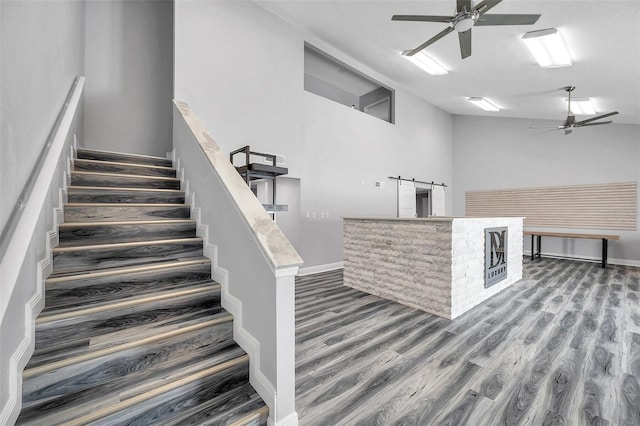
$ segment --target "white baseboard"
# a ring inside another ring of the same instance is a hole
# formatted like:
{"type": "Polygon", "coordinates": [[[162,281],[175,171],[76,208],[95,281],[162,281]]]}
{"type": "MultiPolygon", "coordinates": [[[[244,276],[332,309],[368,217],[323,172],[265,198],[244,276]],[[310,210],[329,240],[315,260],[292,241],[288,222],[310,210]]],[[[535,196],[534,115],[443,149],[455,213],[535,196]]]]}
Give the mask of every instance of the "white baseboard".
{"type": "Polygon", "coordinates": [[[288,416],[281,420],[276,423],[274,423],[270,421],[268,421],[268,425],[271,426],[298,426],[299,422],[298,421],[298,416],[297,412],[293,412],[288,416]]]}
{"type": "Polygon", "coordinates": [[[344,262],[340,261],[342,262],[337,262],[328,264],[318,265],[304,268],[300,268],[297,275],[302,276],[325,272],[341,269],[344,267],[344,262]]]}
{"type": "MultiPolygon", "coordinates": [[[[574,256],[561,253],[553,253],[543,252],[541,257],[546,257],[566,259],[572,260],[583,261],[587,261],[597,263],[601,263],[602,258],[598,256],[574,256]]],[[[632,266],[636,267],[640,267],[640,260],[624,259],[613,258],[607,257],[607,264],[612,265],[632,266]]],[[[523,251],[523,255],[530,258],[531,254],[530,249],[529,251],[523,251]]]]}

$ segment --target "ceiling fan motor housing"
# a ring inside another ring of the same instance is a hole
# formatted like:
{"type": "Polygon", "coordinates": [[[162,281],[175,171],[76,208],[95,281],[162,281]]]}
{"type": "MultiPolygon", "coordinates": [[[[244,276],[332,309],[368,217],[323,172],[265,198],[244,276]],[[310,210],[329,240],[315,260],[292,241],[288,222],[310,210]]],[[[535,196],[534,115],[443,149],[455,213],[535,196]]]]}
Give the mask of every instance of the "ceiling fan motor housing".
{"type": "Polygon", "coordinates": [[[458,32],[464,32],[472,28],[477,20],[479,16],[478,12],[473,13],[464,11],[459,14],[453,21],[453,28],[458,32]]]}

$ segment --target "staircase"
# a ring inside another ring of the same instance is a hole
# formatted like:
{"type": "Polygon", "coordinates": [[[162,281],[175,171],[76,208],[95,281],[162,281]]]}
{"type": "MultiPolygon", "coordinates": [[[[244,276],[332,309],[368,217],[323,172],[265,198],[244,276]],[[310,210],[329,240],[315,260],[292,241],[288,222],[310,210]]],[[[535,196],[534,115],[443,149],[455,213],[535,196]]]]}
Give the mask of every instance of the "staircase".
{"type": "Polygon", "coordinates": [[[23,408],[17,421],[18,425],[133,425],[218,424],[241,425],[267,424],[268,408],[249,383],[249,357],[233,340],[233,317],[221,307],[221,286],[211,279],[211,263],[203,254],[203,240],[196,236],[196,223],[190,219],[190,211],[170,160],[156,157],[79,149],[74,164],[64,212],[65,221],[59,228],[60,243],[53,251],[53,272],[46,282],[44,309],[36,321],[34,354],[23,373],[23,408]]]}

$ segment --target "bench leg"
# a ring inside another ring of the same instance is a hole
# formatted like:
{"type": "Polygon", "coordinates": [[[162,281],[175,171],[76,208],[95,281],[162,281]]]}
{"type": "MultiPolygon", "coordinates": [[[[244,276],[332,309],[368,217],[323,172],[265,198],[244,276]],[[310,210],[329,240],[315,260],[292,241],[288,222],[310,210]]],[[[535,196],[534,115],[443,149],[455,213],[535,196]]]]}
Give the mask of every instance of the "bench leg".
{"type": "Polygon", "coordinates": [[[602,268],[606,268],[607,267],[608,247],[608,239],[604,238],[602,240],[602,268]]]}
{"type": "Polygon", "coordinates": [[[534,259],[535,253],[534,248],[534,235],[531,235],[531,261],[535,260],[534,259]]]}
{"type": "Polygon", "coordinates": [[[540,258],[541,258],[541,240],[542,236],[540,235],[538,235],[537,238],[537,257],[540,258]]]}

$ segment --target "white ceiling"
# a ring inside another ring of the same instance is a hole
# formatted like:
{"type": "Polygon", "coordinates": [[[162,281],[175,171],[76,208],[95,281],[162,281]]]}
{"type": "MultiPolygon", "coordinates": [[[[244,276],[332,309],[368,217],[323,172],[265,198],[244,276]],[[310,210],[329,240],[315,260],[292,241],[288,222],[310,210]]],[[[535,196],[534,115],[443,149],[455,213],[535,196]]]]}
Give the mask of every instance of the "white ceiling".
{"type": "Polygon", "coordinates": [[[592,97],[598,114],[617,110],[620,114],[611,118],[617,123],[640,124],[640,0],[557,0],[549,1],[527,0],[505,0],[487,13],[496,14],[542,14],[537,24],[528,26],[473,27],[472,54],[468,59],[460,59],[458,39],[455,31],[427,48],[426,52],[449,70],[449,74],[442,76],[430,76],[399,55],[401,51],[414,48],[445,28],[447,24],[420,22],[391,22],[393,14],[452,15],[455,9],[456,0],[432,0],[414,1],[392,0],[255,0],[259,5],[330,44],[431,103],[453,114],[548,119],[562,121],[566,115],[564,86],[575,85],[574,97],[592,97]],[[520,39],[525,32],[547,28],[558,28],[568,46],[574,66],[563,68],[543,69],[538,66],[520,39]],[[465,100],[472,96],[486,97],[503,110],[496,113],[483,112],[465,100]]]}

